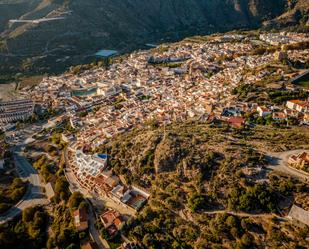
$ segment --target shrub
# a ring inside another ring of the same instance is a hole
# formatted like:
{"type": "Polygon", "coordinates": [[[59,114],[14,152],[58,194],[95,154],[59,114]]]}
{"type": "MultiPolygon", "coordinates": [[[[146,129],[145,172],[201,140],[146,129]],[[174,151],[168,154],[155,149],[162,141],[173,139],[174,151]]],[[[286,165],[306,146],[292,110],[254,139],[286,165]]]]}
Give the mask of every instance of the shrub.
{"type": "Polygon", "coordinates": [[[5,203],[0,203],[0,213],[3,213],[7,211],[12,205],[5,203]]]}
{"type": "Polygon", "coordinates": [[[190,209],[194,212],[195,212],[201,209],[205,206],[206,202],[205,196],[201,195],[197,193],[195,193],[189,198],[188,203],[188,205],[190,209]]]}
{"type": "Polygon", "coordinates": [[[250,234],[247,233],[245,234],[241,237],[241,241],[242,245],[245,245],[243,246],[248,247],[252,245],[253,238],[252,237],[250,234]]]}
{"type": "Polygon", "coordinates": [[[84,202],[84,198],[82,194],[79,192],[74,192],[70,197],[68,201],[68,205],[71,211],[73,211],[79,208],[80,205],[84,202]]]}

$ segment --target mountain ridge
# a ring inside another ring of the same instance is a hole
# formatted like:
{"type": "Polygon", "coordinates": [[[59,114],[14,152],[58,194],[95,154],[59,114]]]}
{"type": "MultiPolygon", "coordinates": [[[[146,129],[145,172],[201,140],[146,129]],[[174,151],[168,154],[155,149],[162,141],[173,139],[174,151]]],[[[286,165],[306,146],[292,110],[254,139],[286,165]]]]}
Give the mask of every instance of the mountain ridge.
{"type": "MultiPolygon", "coordinates": [[[[89,55],[100,49],[115,49],[121,52],[125,52],[140,48],[146,43],[159,43],[163,41],[175,41],[191,35],[212,33],[245,28],[258,28],[264,22],[269,29],[276,24],[267,21],[274,20],[292,8],[287,0],[184,0],[180,2],[176,0],[159,0],[155,1],[137,0],[132,1],[126,0],[93,0],[89,1],[75,0],[8,0],[0,4],[0,14],[6,12],[5,17],[0,18],[0,51],[1,55],[0,62],[10,65],[12,60],[20,66],[26,58],[40,57],[57,58],[61,58],[61,55],[75,57],[89,55]],[[17,23],[9,25],[8,19],[28,20],[55,17],[63,17],[64,19],[38,23],[17,23]]],[[[76,59],[69,59],[64,65],[76,64],[76,59]]],[[[50,67],[50,61],[46,67],[50,67]]],[[[307,2],[301,0],[297,2],[307,2]]],[[[84,62],[80,58],[80,63],[84,62]]],[[[19,67],[17,71],[23,69],[19,67]]],[[[8,70],[7,66],[3,67],[8,70]]]]}

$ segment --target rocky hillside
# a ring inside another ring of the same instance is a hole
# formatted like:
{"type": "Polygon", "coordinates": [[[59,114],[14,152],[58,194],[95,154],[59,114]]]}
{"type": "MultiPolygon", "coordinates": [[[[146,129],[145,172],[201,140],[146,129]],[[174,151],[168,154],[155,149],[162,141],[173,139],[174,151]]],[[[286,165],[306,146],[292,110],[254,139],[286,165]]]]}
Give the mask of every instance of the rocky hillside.
{"type": "Polygon", "coordinates": [[[176,40],[193,34],[204,34],[242,28],[256,28],[264,21],[270,20],[281,15],[287,10],[288,0],[160,0],[153,1],[143,0],[93,0],[89,1],[79,0],[5,0],[0,2],[0,54],[0,64],[5,65],[4,69],[12,71],[28,71],[32,68],[40,66],[40,71],[55,71],[55,60],[60,58],[64,59],[56,62],[59,68],[74,64],[83,63],[84,56],[91,55],[98,49],[115,49],[123,52],[141,47],[146,43],[158,43],[163,41],[176,40]],[[31,20],[43,18],[58,18],[62,19],[36,23],[9,23],[9,19],[16,19],[31,20]]]}
{"type": "Polygon", "coordinates": [[[119,135],[100,148],[100,152],[108,153],[110,157],[110,165],[116,173],[123,176],[130,183],[144,187],[152,194],[148,203],[140,213],[135,221],[129,223],[124,232],[131,239],[138,242],[140,248],[289,248],[302,248],[306,243],[307,230],[302,230],[291,226],[287,219],[278,217],[279,213],[284,214],[288,211],[292,201],[308,210],[308,197],[304,197],[309,186],[288,176],[284,176],[266,169],[266,160],[263,151],[271,152],[281,150],[283,145],[288,149],[299,148],[308,148],[309,135],[308,128],[304,127],[296,130],[280,129],[269,127],[257,128],[245,130],[234,130],[223,124],[187,123],[169,125],[164,128],[153,123],[147,128],[140,128],[130,132],[119,135]]]}
{"type": "Polygon", "coordinates": [[[289,2],[288,0],[286,11],[281,15],[272,20],[263,22],[263,26],[267,28],[284,28],[293,26],[297,25],[301,27],[302,28],[308,28],[309,26],[309,1],[305,0],[297,0],[299,1],[290,0],[289,2]]]}

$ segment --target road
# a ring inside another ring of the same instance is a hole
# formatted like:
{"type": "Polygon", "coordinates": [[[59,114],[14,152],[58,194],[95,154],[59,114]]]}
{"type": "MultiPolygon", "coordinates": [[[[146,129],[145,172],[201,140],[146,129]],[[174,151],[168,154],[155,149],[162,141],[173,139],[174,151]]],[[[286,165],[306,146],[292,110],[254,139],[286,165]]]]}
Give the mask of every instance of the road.
{"type": "Polygon", "coordinates": [[[17,19],[13,19],[9,20],[10,25],[11,24],[16,23],[29,23],[38,24],[42,22],[48,22],[50,21],[63,20],[67,18],[63,17],[55,17],[53,18],[44,18],[29,20],[17,19]]]}
{"type": "Polygon", "coordinates": [[[41,181],[37,171],[33,167],[21,154],[20,149],[18,147],[14,153],[14,159],[17,169],[18,173],[23,180],[27,180],[29,182],[28,187],[26,193],[20,201],[13,207],[0,217],[0,225],[12,219],[21,213],[25,209],[37,205],[43,205],[48,204],[48,200],[45,195],[43,191],[44,184],[41,181]]]}
{"type": "Polygon", "coordinates": [[[267,155],[267,159],[269,163],[267,167],[275,171],[281,172],[300,179],[303,181],[308,181],[309,183],[309,174],[306,174],[306,173],[288,166],[288,160],[291,155],[301,153],[305,151],[309,152],[308,150],[289,150],[291,151],[287,151],[278,153],[270,153],[267,155]]]}
{"type": "Polygon", "coordinates": [[[89,206],[89,232],[92,238],[96,243],[100,249],[108,249],[110,248],[109,245],[106,240],[102,239],[102,238],[95,225],[96,221],[96,217],[92,207],[92,203],[87,199],[89,206]]]}
{"type": "Polygon", "coordinates": [[[258,217],[267,218],[271,218],[275,216],[282,219],[283,218],[273,213],[261,213],[253,214],[255,213],[238,212],[234,211],[220,210],[214,211],[206,211],[202,213],[207,214],[226,214],[224,213],[231,215],[241,217],[258,217]]]}

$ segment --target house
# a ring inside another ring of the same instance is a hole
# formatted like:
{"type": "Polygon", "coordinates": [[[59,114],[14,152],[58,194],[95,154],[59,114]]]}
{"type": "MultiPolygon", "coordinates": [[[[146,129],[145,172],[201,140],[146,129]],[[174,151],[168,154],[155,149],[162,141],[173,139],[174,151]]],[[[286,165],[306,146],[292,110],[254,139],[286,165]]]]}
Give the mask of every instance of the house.
{"type": "Polygon", "coordinates": [[[292,220],[296,220],[296,221],[306,225],[309,226],[309,211],[307,211],[295,205],[293,205],[288,215],[288,219],[289,218],[292,220]]]}
{"type": "Polygon", "coordinates": [[[107,230],[110,236],[112,237],[116,235],[118,231],[122,229],[122,228],[125,223],[121,215],[117,211],[110,209],[100,216],[100,219],[103,225],[107,230]]]}
{"type": "Polygon", "coordinates": [[[286,120],[287,116],[284,112],[274,112],[272,115],[273,120],[276,121],[281,121],[286,120]]]}
{"type": "Polygon", "coordinates": [[[303,123],[309,125],[309,112],[306,112],[303,117],[303,123]]]}
{"type": "Polygon", "coordinates": [[[105,228],[107,228],[112,225],[115,219],[120,217],[120,216],[119,212],[118,212],[114,210],[110,209],[100,216],[101,221],[105,228]]]}
{"type": "Polygon", "coordinates": [[[33,114],[34,110],[34,103],[29,99],[19,99],[21,100],[8,101],[6,102],[0,101],[0,124],[4,125],[22,120],[25,120],[29,118],[33,114]]]}
{"type": "Polygon", "coordinates": [[[296,110],[287,109],[284,109],[284,113],[285,113],[287,117],[292,117],[296,118],[300,115],[299,114],[296,110]]]}
{"type": "Polygon", "coordinates": [[[108,177],[105,181],[105,182],[108,186],[112,188],[116,187],[119,183],[120,181],[119,177],[114,175],[115,176],[108,177]]]}
{"type": "Polygon", "coordinates": [[[88,215],[87,210],[86,208],[82,208],[75,211],[74,212],[74,222],[75,226],[78,231],[86,231],[84,230],[88,229],[88,215]]]}
{"type": "Polygon", "coordinates": [[[291,156],[290,157],[288,161],[289,164],[294,167],[298,169],[304,169],[304,168],[309,166],[309,154],[308,152],[304,152],[296,155],[295,154],[291,156]]]}
{"type": "Polygon", "coordinates": [[[264,117],[271,114],[272,113],[271,110],[270,110],[266,107],[262,106],[258,106],[257,108],[257,112],[258,112],[260,117],[264,117]]]}
{"type": "Polygon", "coordinates": [[[138,248],[136,244],[137,243],[131,242],[127,242],[129,243],[125,242],[117,249],[138,249],[138,248]]]}
{"type": "Polygon", "coordinates": [[[228,108],[224,108],[223,112],[222,112],[221,116],[226,117],[239,116],[241,115],[241,111],[238,108],[234,107],[230,107],[228,108]]]}
{"type": "Polygon", "coordinates": [[[131,197],[130,194],[130,189],[129,189],[126,187],[122,185],[118,184],[117,186],[113,188],[111,192],[111,196],[115,201],[120,202],[118,201],[123,202],[121,201],[126,200],[130,198],[131,197]]]}
{"type": "Polygon", "coordinates": [[[149,197],[150,195],[144,190],[135,186],[131,186],[130,192],[126,195],[124,197],[122,200],[125,204],[137,211],[142,208],[142,207],[149,197]]]}
{"type": "Polygon", "coordinates": [[[308,100],[304,101],[300,100],[288,100],[286,104],[287,108],[292,109],[290,110],[295,110],[299,112],[306,113],[304,112],[309,112],[309,102],[308,100]]]}
{"type": "Polygon", "coordinates": [[[244,127],[245,123],[245,119],[241,117],[232,117],[228,119],[228,123],[231,124],[229,125],[235,128],[240,128],[244,127]]]}

